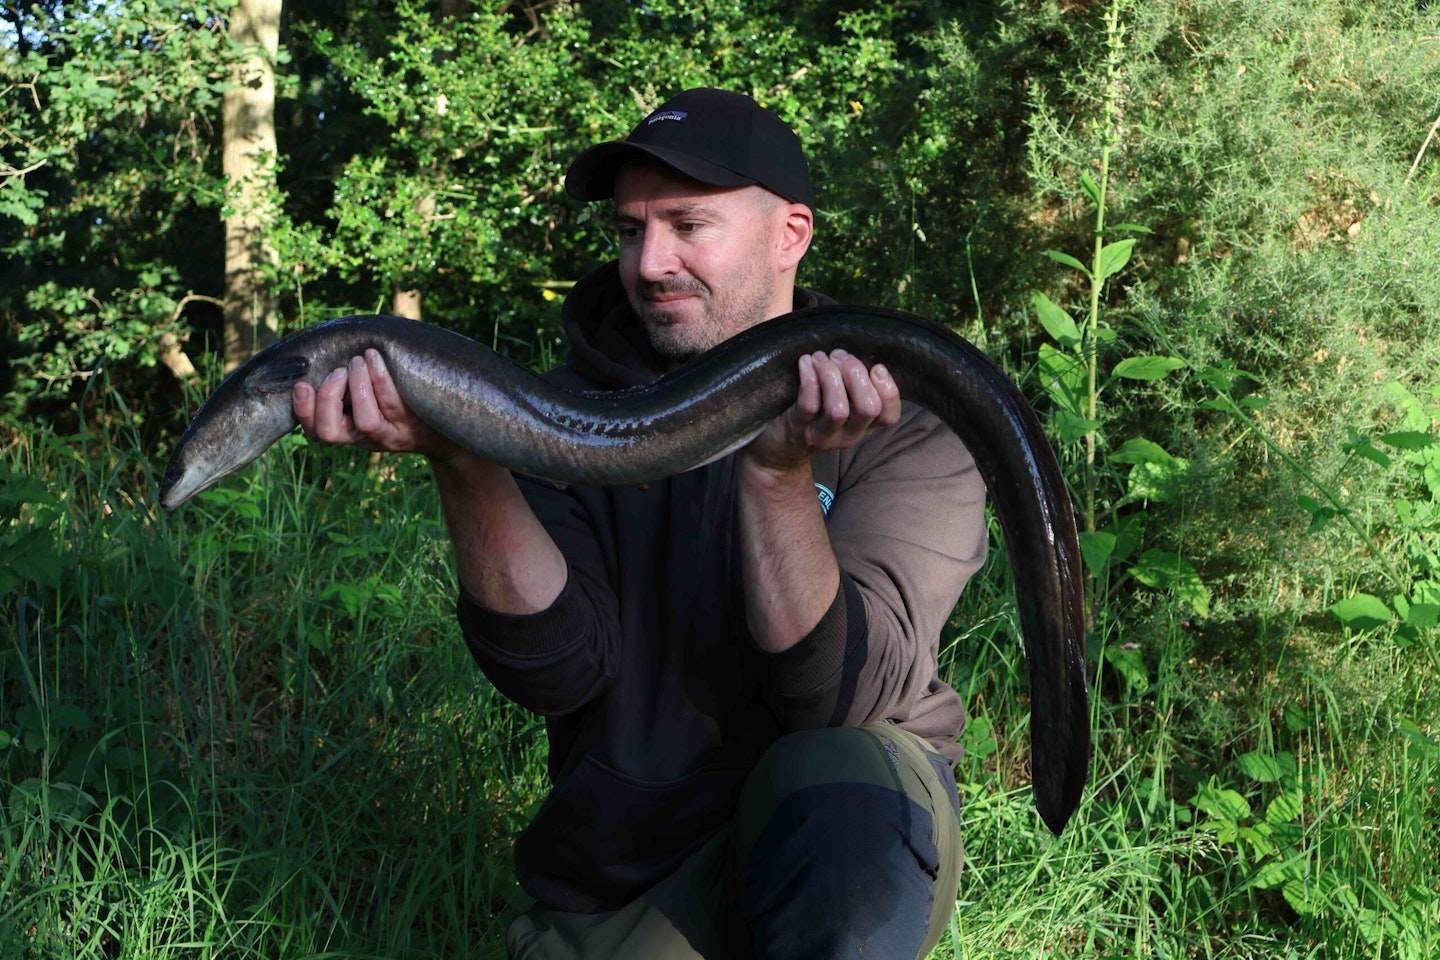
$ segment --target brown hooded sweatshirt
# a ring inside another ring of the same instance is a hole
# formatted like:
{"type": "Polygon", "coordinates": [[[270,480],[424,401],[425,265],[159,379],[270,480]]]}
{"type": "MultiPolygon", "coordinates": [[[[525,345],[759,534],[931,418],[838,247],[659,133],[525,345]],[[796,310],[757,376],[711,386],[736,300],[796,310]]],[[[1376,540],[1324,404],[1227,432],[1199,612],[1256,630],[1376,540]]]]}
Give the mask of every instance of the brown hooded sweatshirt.
{"type": "MultiPolygon", "coordinates": [[[[818,499],[841,570],[841,589],[815,629],[787,652],[761,652],[746,628],[738,550],[733,456],[671,478],[636,487],[588,488],[521,479],[528,501],[568,560],[569,580],[549,610],[515,617],[485,610],[461,591],[459,617],[466,643],[496,689],[546,718],[552,791],[517,843],[517,872],[524,889],[547,906],[584,913],[617,908],[672,871],[731,819],[746,775],[769,745],[787,731],[890,720],[955,760],[965,714],[958,695],[937,676],[938,639],[965,582],[983,563],[987,543],[983,483],[967,450],[937,418],[907,403],[898,424],[875,432],[850,450],[822,454],[813,460],[818,499]]],[[[572,354],[550,377],[575,388],[622,388],[651,381],[666,369],[625,300],[614,263],[579,282],[562,311],[572,354]]],[[[800,288],[796,309],[834,301],[800,288]]]]}

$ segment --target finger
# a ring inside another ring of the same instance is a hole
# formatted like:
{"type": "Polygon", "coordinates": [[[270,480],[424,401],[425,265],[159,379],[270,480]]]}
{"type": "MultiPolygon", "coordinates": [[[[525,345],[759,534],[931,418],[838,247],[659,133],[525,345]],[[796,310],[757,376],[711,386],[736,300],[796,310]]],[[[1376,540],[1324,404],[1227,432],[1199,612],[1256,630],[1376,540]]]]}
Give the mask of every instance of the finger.
{"type": "Polygon", "coordinates": [[[800,384],[794,408],[798,413],[800,421],[807,423],[819,413],[821,406],[821,389],[813,356],[804,355],[799,358],[799,370],[800,384]]]}
{"type": "Polygon", "coordinates": [[[351,410],[351,415],[356,432],[364,437],[374,439],[384,432],[389,425],[381,413],[375,397],[375,393],[366,359],[362,357],[355,357],[350,361],[349,372],[349,391],[351,410]]]}
{"type": "Polygon", "coordinates": [[[344,411],[344,400],[349,376],[346,368],[340,367],[330,373],[316,391],[313,430],[316,439],[329,443],[346,443],[353,439],[353,428],[344,411]]]}
{"type": "Polygon", "coordinates": [[[849,418],[850,412],[850,405],[843,372],[839,364],[834,361],[831,356],[824,353],[815,353],[813,358],[821,394],[821,403],[816,425],[825,432],[829,432],[849,418]]]}
{"type": "Polygon", "coordinates": [[[307,382],[301,381],[296,383],[292,391],[292,408],[306,435],[314,440],[313,423],[315,412],[315,389],[307,382]]]}
{"type": "Polygon", "coordinates": [[[875,419],[876,425],[891,426],[898,422],[902,408],[899,386],[883,364],[877,364],[870,370],[870,378],[881,400],[882,408],[880,413],[875,419]]]}
{"type": "Polygon", "coordinates": [[[850,410],[848,423],[863,431],[882,412],[883,406],[880,394],[872,380],[869,371],[861,361],[847,354],[838,362],[846,386],[850,410]]]}
{"type": "Polygon", "coordinates": [[[401,397],[382,355],[376,350],[372,348],[366,351],[365,357],[375,398],[381,414],[387,421],[396,422],[405,419],[408,414],[408,408],[401,397]]]}

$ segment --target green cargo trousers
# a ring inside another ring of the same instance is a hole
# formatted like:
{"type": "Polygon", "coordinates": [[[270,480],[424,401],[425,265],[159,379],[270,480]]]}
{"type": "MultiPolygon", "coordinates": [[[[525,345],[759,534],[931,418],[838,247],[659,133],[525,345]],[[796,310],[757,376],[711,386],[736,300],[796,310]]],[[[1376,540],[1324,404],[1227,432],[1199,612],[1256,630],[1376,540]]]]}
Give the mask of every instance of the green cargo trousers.
{"type": "Polygon", "coordinates": [[[895,960],[925,957],[938,941],[953,911],[962,861],[958,799],[950,764],[916,736],[884,722],[857,728],[830,728],[793,733],[777,740],[749,776],[733,821],[670,875],[621,910],[596,914],[569,913],[537,906],[510,923],[506,948],[515,960],[737,958],[834,958],[864,956],[895,960]]]}

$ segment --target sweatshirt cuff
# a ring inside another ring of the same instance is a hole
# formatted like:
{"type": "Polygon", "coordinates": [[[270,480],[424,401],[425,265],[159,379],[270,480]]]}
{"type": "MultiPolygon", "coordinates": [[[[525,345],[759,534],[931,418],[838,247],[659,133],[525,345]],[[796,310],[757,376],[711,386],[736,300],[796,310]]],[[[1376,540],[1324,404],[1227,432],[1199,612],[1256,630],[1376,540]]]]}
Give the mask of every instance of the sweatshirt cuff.
{"type": "Polygon", "coordinates": [[[862,597],[853,580],[842,571],[840,587],[833,602],[812,631],[791,647],[778,653],[766,654],[767,686],[773,696],[809,715],[826,704],[825,716],[811,716],[803,727],[839,723],[853,697],[857,679],[866,655],[867,618],[862,597]]]}
{"type": "Polygon", "coordinates": [[[533,658],[555,654],[574,643],[581,633],[580,625],[584,623],[583,597],[572,576],[568,576],[565,585],[549,607],[533,614],[508,614],[486,608],[462,586],[458,587],[457,615],[464,639],[474,653],[484,648],[491,656],[533,658]]]}

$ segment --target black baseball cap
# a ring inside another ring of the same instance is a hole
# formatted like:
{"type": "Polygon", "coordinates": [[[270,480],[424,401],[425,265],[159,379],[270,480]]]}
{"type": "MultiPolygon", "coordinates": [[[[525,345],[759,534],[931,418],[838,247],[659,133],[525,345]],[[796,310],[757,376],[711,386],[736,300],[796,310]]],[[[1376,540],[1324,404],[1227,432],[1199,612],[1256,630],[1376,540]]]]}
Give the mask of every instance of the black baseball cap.
{"type": "Polygon", "coordinates": [[[612,199],[616,176],[622,164],[639,158],[652,158],[694,180],[713,186],[759,185],[787,200],[815,207],[806,158],[798,136],[779,118],[747,95],[710,88],[695,88],[676,95],[639,123],[625,139],[598,144],[582,152],[571,165],[564,181],[568,194],[581,201],[612,199]]]}

